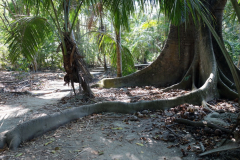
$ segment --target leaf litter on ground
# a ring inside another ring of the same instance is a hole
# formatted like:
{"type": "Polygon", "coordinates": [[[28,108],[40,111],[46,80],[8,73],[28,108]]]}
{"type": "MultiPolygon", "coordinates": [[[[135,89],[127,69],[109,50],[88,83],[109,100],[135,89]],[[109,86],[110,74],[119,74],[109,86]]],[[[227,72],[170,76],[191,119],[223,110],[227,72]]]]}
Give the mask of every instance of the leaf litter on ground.
{"type": "MultiPolygon", "coordinates": [[[[51,137],[57,137],[56,140],[38,137],[31,141],[24,142],[18,153],[18,157],[25,156],[34,156],[40,151],[43,156],[49,156],[50,152],[45,151],[50,150],[56,152],[56,148],[61,148],[61,152],[57,155],[60,158],[68,157],[68,151],[72,151],[76,150],[76,145],[85,146],[89,146],[89,140],[87,144],[85,140],[90,138],[87,133],[94,132],[102,132],[103,136],[107,134],[106,139],[120,142],[125,140],[129,143],[135,142],[138,146],[147,147],[151,141],[170,143],[166,148],[173,148],[179,150],[183,157],[187,157],[194,153],[198,154],[216,148],[223,139],[230,139],[229,135],[217,129],[206,127],[198,127],[175,123],[174,120],[178,118],[186,119],[195,122],[204,120],[207,115],[212,113],[203,106],[199,106],[190,104],[183,104],[164,111],[160,110],[152,111],[145,110],[131,115],[127,114],[109,113],[96,114],[90,115],[71,123],[65,127],[63,126],[54,131],[45,134],[51,137]],[[34,145],[33,151],[23,152],[32,146],[30,145],[34,145]],[[121,125],[113,123],[118,119],[121,125]],[[132,137],[131,134],[138,134],[132,137]]],[[[189,93],[190,91],[176,89],[165,92],[162,89],[151,86],[146,86],[142,87],[112,88],[109,89],[97,88],[92,89],[95,95],[94,99],[87,102],[81,100],[74,97],[65,97],[56,105],[62,110],[77,106],[106,101],[120,101],[129,103],[133,103],[138,101],[164,99],[189,93]]],[[[2,104],[10,100],[24,97],[18,94],[10,93],[10,91],[18,91],[20,87],[24,90],[34,89],[42,89],[48,85],[48,81],[55,79],[59,79],[59,73],[38,73],[37,75],[25,76],[27,79],[21,78],[20,74],[7,72],[0,80],[0,86],[3,91],[0,98],[2,104]],[[31,78],[33,83],[32,88],[28,88],[31,78]],[[41,81],[44,77],[45,81],[41,81]]],[[[227,128],[231,129],[236,122],[231,116],[227,116],[227,112],[235,114],[239,112],[239,106],[237,102],[220,99],[208,102],[209,106],[212,110],[221,114],[226,114],[224,121],[229,124],[227,128]]],[[[90,151],[90,153],[99,153],[92,157],[106,155],[106,150],[100,150],[90,151]]],[[[5,150],[0,153],[2,155],[11,156],[11,152],[5,150]]],[[[211,157],[217,157],[221,154],[215,154],[211,157]]],[[[81,148],[79,151],[84,152],[81,148]]],[[[48,113],[54,113],[54,112],[54,111],[48,113]]]]}

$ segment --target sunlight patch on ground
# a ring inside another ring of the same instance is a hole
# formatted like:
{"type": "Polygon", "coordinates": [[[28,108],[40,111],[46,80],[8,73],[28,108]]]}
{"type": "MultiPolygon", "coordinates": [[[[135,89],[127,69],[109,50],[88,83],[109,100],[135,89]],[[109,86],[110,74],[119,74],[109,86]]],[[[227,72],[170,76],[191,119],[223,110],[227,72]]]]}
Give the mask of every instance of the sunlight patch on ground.
{"type": "Polygon", "coordinates": [[[124,156],[120,155],[112,155],[111,158],[114,159],[120,159],[124,156]]]}
{"type": "Polygon", "coordinates": [[[109,139],[103,138],[105,137],[100,137],[100,142],[101,142],[107,145],[111,143],[113,142],[109,139]]]}
{"type": "Polygon", "coordinates": [[[42,106],[47,104],[51,104],[56,103],[63,97],[67,96],[70,93],[68,92],[61,92],[57,93],[47,94],[40,96],[34,97],[30,96],[23,99],[18,100],[19,103],[22,104],[27,107],[42,106]]]}
{"type": "Polygon", "coordinates": [[[8,118],[10,118],[23,115],[29,111],[29,109],[27,108],[22,107],[21,105],[13,108],[13,106],[9,105],[3,105],[5,106],[1,106],[0,109],[0,120],[8,118]]]}
{"type": "Polygon", "coordinates": [[[134,154],[128,153],[126,153],[126,156],[130,158],[132,160],[139,160],[139,158],[137,158],[134,154]]]}
{"type": "Polygon", "coordinates": [[[12,107],[14,106],[7,105],[3,105],[5,106],[0,106],[0,130],[1,128],[0,132],[5,130],[3,126],[4,124],[5,126],[6,121],[10,119],[12,119],[16,117],[23,117],[28,111],[29,113],[29,109],[27,108],[22,107],[21,105],[14,108],[12,107]]]}
{"type": "Polygon", "coordinates": [[[47,100],[51,99],[56,98],[54,99],[59,99],[66,96],[70,94],[69,92],[56,92],[53,94],[47,94],[42,96],[38,96],[38,98],[43,99],[49,99],[47,100]]]}

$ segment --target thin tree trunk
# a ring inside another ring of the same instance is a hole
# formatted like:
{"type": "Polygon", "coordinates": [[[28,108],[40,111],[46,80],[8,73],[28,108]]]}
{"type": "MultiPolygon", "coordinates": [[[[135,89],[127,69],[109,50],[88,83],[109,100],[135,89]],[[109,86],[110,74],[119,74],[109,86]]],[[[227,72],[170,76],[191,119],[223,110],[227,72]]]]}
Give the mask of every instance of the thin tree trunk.
{"type": "Polygon", "coordinates": [[[240,54],[239,56],[237,66],[239,69],[240,67],[240,54]]]}
{"type": "Polygon", "coordinates": [[[107,65],[106,58],[106,54],[104,52],[104,71],[106,72],[108,70],[107,65]]]}
{"type": "Polygon", "coordinates": [[[98,41],[99,44],[98,45],[102,44],[101,45],[99,50],[101,54],[102,56],[103,54],[103,63],[105,73],[107,71],[106,58],[105,50],[105,46],[104,42],[102,38],[103,38],[103,34],[101,33],[106,33],[106,26],[103,25],[103,15],[104,17],[103,10],[102,1],[100,0],[99,6],[98,7],[100,19],[100,24],[99,29],[100,27],[101,34],[99,34],[98,41]]]}
{"type": "Polygon", "coordinates": [[[116,47],[117,57],[117,77],[122,77],[122,60],[121,45],[121,32],[119,29],[119,33],[116,29],[115,31],[116,37],[116,43],[117,43],[116,47]]]}

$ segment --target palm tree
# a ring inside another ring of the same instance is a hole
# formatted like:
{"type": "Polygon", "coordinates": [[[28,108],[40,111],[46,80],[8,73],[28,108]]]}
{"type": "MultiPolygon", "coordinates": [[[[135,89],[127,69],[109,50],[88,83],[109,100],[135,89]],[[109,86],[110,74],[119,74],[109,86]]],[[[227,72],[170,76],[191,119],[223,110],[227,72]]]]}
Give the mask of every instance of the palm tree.
{"type": "MultiPolygon", "coordinates": [[[[50,35],[49,33],[54,29],[61,42],[60,44],[62,51],[63,55],[64,67],[67,73],[64,78],[65,82],[72,85],[75,94],[74,82],[79,82],[81,85],[86,95],[92,97],[93,95],[88,85],[87,81],[91,79],[91,75],[87,69],[82,55],[80,54],[76,45],[74,36],[72,31],[76,21],[78,14],[83,3],[87,5],[91,2],[95,3],[99,2],[97,0],[91,1],[86,1],[78,0],[80,1],[66,0],[57,1],[51,0],[22,0],[22,4],[23,3],[30,7],[35,7],[36,9],[34,16],[26,16],[20,17],[9,25],[9,32],[7,38],[7,43],[9,43],[9,51],[15,58],[22,54],[31,61],[36,54],[38,49],[44,42],[46,37],[50,35]],[[52,20],[54,25],[52,27],[48,22],[49,19],[52,20]],[[71,13],[73,18],[71,22],[69,19],[71,13]],[[39,12],[42,12],[43,17],[39,17],[39,12]]],[[[102,2],[111,12],[113,16],[113,21],[115,28],[117,47],[117,55],[118,59],[117,64],[118,76],[122,76],[122,66],[121,62],[122,56],[121,57],[120,30],[121,26],[128,28],[128,18],[130,13],[134,11],[135,1],[119,0],[121,1],[108,0],[104,0],[100,2],[102,2]]]]}
{"type": "MultiPolygon", "coordinates": [[[[2,0],[2,4],[4,8],[4,14],[0,16],[1,19],[4,24],[3,28],[6,30],[8,30],[9,20],[6,15],[6,9],[9,13],[9,16],[10,18],[15,20],[19,18],[17,17],[24,15],[29,16],[31,11],[32,12],[35,11],[28,6],[30,5],[26,5],[21,1],[12,1],[10,2],[2,0]]],[[[20,58],[15,54],[12,52],[10,52],[9,57],[12,63],[12,64],[16,64],[16,60],[20,58]]],[[[35,54],[30,61],[32,62],[33,68],[36,72],[37,68],[37,64],[36,59],[37,54],[35,54]]]]}
{"type": "MultiPolygon", "coordinates": [[[[116,50],[116,59],[117,59],[116,63],[117,73],[117,77],[121,77],[122,76],[123,68],[123,59],[126,58],[126,54],[129,54],[128,50],[127,53],[121,53],[125,50],[126,52],[126,48],[122,48],[121,39],[121,32],[124,28],[126,31],[130,31],[129,22],[129,16],[133,13],[135,9],[135,5],[134,0],[126,1],[128,0],[120,0],[116,1],[100,0],[100,3],[98,3],[96,8],[98,17],[99,17],[100,23],[100,31],[98,36],[101,38],[98,41],[101,53],[104,49],[104,41],[103,37],[105,36],[109,36],[109,34],[104,34],[105,30],[102,21],[103,23],[103,17],[104,13],[103,8],[103,4],[105,4],[104,8],[110,12],[110,20],[114,29],[114,40],[116,44],[115,46],[116,50]]],[[[104,55],[104,62],[105,60],[105,53],[104,55]]],[[[106,66],[104,66],[105,68],[106,70],[106,66]]]]}
{"type": "Polygon", "coordinates": [[[101,64],[102,62],[102,61],[100,57],[100,54],[103,55],[103,61],[104,71],[107,71],[108,67],[107,69],[106,55],[104,47],[105,49],[105,47],[103,39],[104,35],[106,32],[106,25],[104,25],[104,11],[103,6],[104,8],[102,1],[100,0],[100,2],[93,6],[92,7],[91,13],[88,19],[88,23],[87,25],[89,30],[91,30],[91,33],[95,33],[96,31],[97,42],[99,53],[97,56],[98,59],[101,64]],[[96,26],[97,24],[94,25],[94,20],[95,18],[95,21],[99,21],[98,23],[98,27],[96,26]],[[93,28],[97,29],[98,30],[93,30],[93,28]]]}
{"type": "MultiPolygon", "coordinates": [[[[204,23],[208,26],[214,38],[212,43],[216,53],[220,53],[223,55],[216,55],[218,61],[225,65],[224,67],[220,65],[218,66],[223,74],[227,76],[227,81],[234,81],[238,92],[240,92],[240,83],[238,75],[239,74],[224,46],[221,35],[221,18],[222,13],[215,15],[216,19],[213,19],[214,16],[208,16],[211,10],[212,14],[217,14],[217,11],[211,8],[206,4],[199,0],[188,0],[184,1],[180,0],[158,0],[158,3],[162,12],[168,17],[171,23],[171,30],[169,34],[168,41],[178,42],[179,43],[171,47],[177,51],[171,51],[172,54],[176,52],[179,56],[171,56],[172,58],[164,61],[171,61],[175,58],[184,59],[183,52],[191,52],[186,50],[197,48],[191,43],[193,37],[187,35],[194,29],[197,23],[200,26],[204,23]],[[189,48],[180,46],[182,42],[186,43],[189,48]],[[211,24],[214,24],[215,20],[217,25],[213,28],[211,24]],[[225,66],[229,66],[226,70],[225,66]]],[[[64,0],[60,1],[46,0],[42,1],[38,0],[33,1],[25,0],[24,2],[29,6],[35,5],[39,8],[43,7],[53,21],[57,30],[58,35],[61,41],[61,46],[63,54],[64,66],[67,73],[65,77],[65,82],[67,83],[71,82],[74,89],[73,82],[80,82],[84,91],[89,95],[92,95],[90,89],[87,84],[86,79],[90,75],[85,66],[82,58],[77,49],[72,32],[78,13],[84,1],[78,1],[78,4],[74,6],[76,12],[71,23],[69,20],[69,16],[71,8],[71,0],[64,0]],[[84,79],[79,73],[80,71],[87,75],[84,79]],[[57,11],[55,5],[59,6],[60,10],[57,11]],[[60,22],[61,15],[63,18],[63,22],[60,22]]],[[[10,25],[11,29],[8,39],[10,51],[17,53],[21,52],[31,59],[31,54],[35,53],[36,49],[44,40],[43,35],[46,35],[50,27],[47,25],[46,20],[40,17],[35,16],[31,17],[24,17],[19,19],[10,25]],[[42,25],[44,30],[39,29],[39,25],[42,25]],[[41,38],[35,38],[39,36],[41,38]]],[[[183,68],[179,72],[172,75],[176,70],[172,64],[165,69],[165,67],[159,67],[167,62],[159,62],[155,61],[152,66],[161,68],[162,72],[161,75],[171,74],[167,78],[159,76],[150,80],[136,77],[146,76],[149,78],[153,75],[159,75],[158,72],[152,70],[148,71],[145,70],[134,74],[136,81],[134,82],[127,80],[130,77],[126,77],[122,79],[117,79],[117,83],[109,83],[114,84],[118,87],[124,85],[126,81],[131,82],[126,85],[143,85],[151,83],[158,86],[164,86],[173,84],[180,81],[179,79],[188,76],[192,76],[192,88],[197,88],[203,83],[194,84],[196,76],[196,69],[193,69],[193,73],[186,71],[194,55],[188,53],[190,57],[185,61],[183,67],[178,67],[182,64],[177,59],[175,64],[178,69],[183,68]],[[173,68],[173,71],[172,71],[168,68],[173,68]],[[184,72],[186,75],[182,76],[184,72]]],[[[101,2],[111,11],[114,23],[117,46],[116,45],[117,55],[117,64],[118,76],[121,76],[121,46],[120,44],[121,26],[128,28],[128,17],[134,10],[136,5],[135,1],[123,0],[112,1],[110,0],[102,0],[101,2]]],[[[219,5],[220,1],[215,4],[212,0],[208,0],[208,4],[213,4],[217,7],[223,8],[225,5],[225,0],[221,0],[222,5],[219,5]]],[[[139,5],[144,6],[144,1],[139,1],[139,5]]],[[[164,52],[171,52],[165,47],[164,52]]],[[[164,56],[166,54],[161,54],[160,57],[164,56]]],[[[220,83],[225,86],[221,80],[220,83]]],[[[109,82],[113,80],[105,80],[109,82]]]]}
{"type": "MultiPolygon", "coordinates": [[[[116,24],[119,23],[120,27],[129,29],[128,19],[120,19],[124,17],[120,16],[116,23],[114,20],[115,11],[109,12],[109,7],[103,5],[102,1],[101,1],[95,5],[91,11],[92,11],[91,15],[89,18],[87,27],[92,31],[89,32],[94,34],[93,35],[97,37],[97,43],[99,48],[99,52],[103,55],[104,61],[104,65],[105,71],[107,70],[106,61],[106,54],[108,54],[111,60],[112,66],[112,67],[117,68],[117,74],[123,76],[121,75],[126,75],[135,71],[134,69],[134,65],[133,58],[128,48],[119,41],[122,41],[121,36],[121,34],[117,34],[116,24]],[[110,22],[112,27],[111,31],[107,31],[107,27],[103,23],[103,17],[110,22]],[[93,22],[93,18],[95,21],[99,21],[98,25],[100,26],[96,28],[96,23],[93,22]]],[[[102,62],[98,53],[98,58],[100,62],[101,64],[102,62]]],[[[121,13],[116,13],[119,14],[121,13]]]]}
{"type": "Polygon", "coordinates": [[[150,11],[138,12],[134,14],[132,19],[131,22],[131,31],[122,37],[128,40],[128,43],[123,43],[125,44],[129,47],[132,53],[136,63],[140,62],[141,63],[147,63],[147,58],[150,58],[149,54],[151,53],[153,54],[151,62],[153,61],[158,54],[162,49],[164,42],[167,37],[165,36],[165,32],[167,31],[169,24],[165,21],[165,17],[163,15],[159,15],[159,14],[156,7],[151,6],[154,10],[155,11],[150,11]],[[148,15],[152,15],[149,18],[148,15]]]}
{"type": "MultiPolygon", "coordinates": [[[[117,64],[117,77],[122,77],[122,56],[121,39],[121,31],[124,26],[129,32],[129,15],[134,12],[135,6],[134,1],[129,1],[123,0],[121,1],[117,1],[117,7],[114,7],[114,10],[112,10],[112,19],[115,33],[116,45],[117,64]]],[[[116,4],[114,5],[113,3],[113,6],[116,6],[116,4]]]]}
{"type": "Polygon", "coordinates": [[[11,57],[16,59],[19,55],[23,55],[27,58],[31,60],[35,55],[40,46],[42,45],[47,37],[52,35],[50,33],[54,30],[60,41],[61,41],[60,46],[62,50],[63,55],[64,67],[67,73],[64,78],[65,82],[72,85],[75,94],[74,82],[78,82],[81,86],[83,88],[84,94],[90,97],[94,97],[88,85],[88,81],[91,80],[91,76],[86,66],[82,56],[79,52],[78,48],[75,42],[75,38],[73,34],[73,29],[80,9],[83,4],[83,1],[75,2],[77,1],[65,0],[59,1],[47,0],[41,1],[43,0],[24,0],[21,2],[30,7],[35,7],[37,11],[33,16],[26,15],[19,17],[9,25],[9,31],[7,37],[7,43],[9,43],[9,48],[10,54],[15,55],[11,57]],[[53,21],[54,26],[52,26],[48,23],[49,19],[53,21]],[[74,17],[70,22],[70,15],[74,17]],[[44,18],[39,16],[40,11],[44,18]]]}

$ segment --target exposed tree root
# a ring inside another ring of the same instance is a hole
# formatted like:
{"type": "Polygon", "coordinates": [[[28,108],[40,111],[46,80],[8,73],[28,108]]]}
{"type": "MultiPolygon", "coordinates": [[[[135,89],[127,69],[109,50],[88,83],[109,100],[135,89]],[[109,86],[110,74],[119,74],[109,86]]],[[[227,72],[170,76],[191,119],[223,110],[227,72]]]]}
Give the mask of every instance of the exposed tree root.
{"type": "Polygon", "coordinates": [[[213,149],[200,154],[199,155],[199,156],[203,156],[214,153],[224,151],[233,149],[237,149],[240,148],[239,143],[240,142],[229,142],[231,143],[227,143],[226,145],[213,149]]]}
{"type": "Polygon", "coordinates": [[[232,99],[238,98],[238,93],[237,93],[226,85],[220,78],[218,81],[218,89],[220,96],[225,98],[232,99]]]}
{"type": "Polygon", "coordinates": [[[164,91],[168,91],[172,89],[182,89],[186,90],[186,89],[190,88],[191,85],[193,81],[193,77],[192,74],[193,68],[196,62],[196,56],[195,54],[194,59],[192,63],[184,77],[182,78],[181,82],[175,84],[171,86],[167,87],[164,89],[162,90],[164,91]]]}
{"type": "Polygon", "coordinates": [[[220,78],[224,84],[226,84],[230,89],[235,90],[236,90],[236,87],[234,83],[226,77],[220,69],[218,70],[220,78]]]}
{"type": "Polygon", "coordinates": [[[212,108],[207,107],[210,105],[204,100],[202,102],[202,106],[206,109],[213,113],[216,112],[211,109],[212,108]]]}
{"type": "Polygon", "coordinates": [[[194,56],[193,52],[194,48],[194,35],[188,32],[194,33],[194,29],[193,25],[188,25],[188,31],[185,30],[184,24],[180,29],[175,26],[171,26],[169,35],[167,41],[163,50],[157,59],[150,65],[142,70],[127,76],[119,78],[111,79],[104,79],[97,84],[91,87],[114,88],[128,86],[145,86],[150,84],[157,87],[166,87],[180,82],[183,77],[186,73],[192,63],[193,58],[194,56]],[[179,38],[178,40],[179,34],[181,38],[180,44],[180,48],[179,45],[179,38]],[[187,34],[187,38],[185,38],[186,36],[187,34]],[[181,50],[179,51],[179,47],[181,50]],[[182,30],[179,32],[177,31],[182,30]]]}
{"type": "MultiPolygon", "coordinates": [[[[46,132],[54,129],[62,125],[71,121],[93,113],[109,112],[126,113],[132,113],[143,110],[147,109],[152,110],[156,110],[158,109],[163,110],[171,108],[184,103],[188,103],[193,104],[200,105],[204,99],[206,99],[209,97],[207,93],[210,85],[211,87],[211,82],[207,81],[205,85],[204,84],[202,88],[182,96],[166,99],[151,101],[142,101],[135,103],[111,102],[106,102],[83,106],[63,111],[63,112],[47,116],[42,117],[20,124],[8,132],[1,138],[0,143],[0,148],[4,147],[6,143],[10,149],[16,150],[18,146],[19,146],[21,142],[29,140],[46,132]]],[[[208,78],[210,79],[214,79],[213,75],[208,78]]]]}
{"type": "Polygon", "coordinates": [[[180,119],[175,119],[175,122],[188,125],[199,127],[207,127],[216,129],[220,129],[222,131],[227,133],[231,133],[231,130],[229,130],[225,128],[215,125],[211,123],[207,123],[206,121],[192,121],[185,119],[178,118],[180,119]]]}

